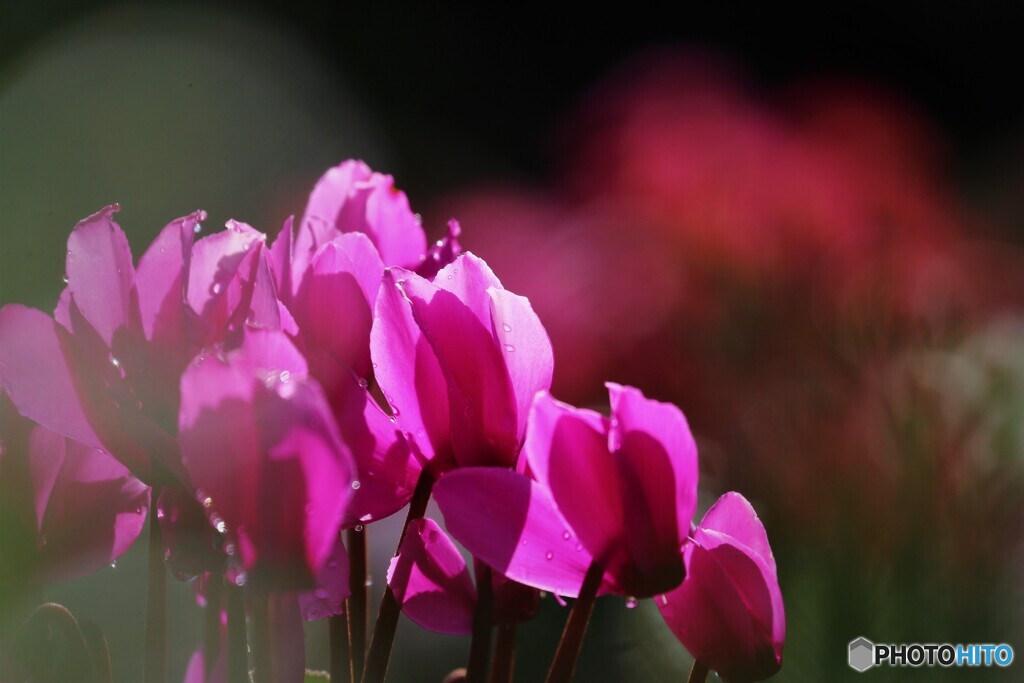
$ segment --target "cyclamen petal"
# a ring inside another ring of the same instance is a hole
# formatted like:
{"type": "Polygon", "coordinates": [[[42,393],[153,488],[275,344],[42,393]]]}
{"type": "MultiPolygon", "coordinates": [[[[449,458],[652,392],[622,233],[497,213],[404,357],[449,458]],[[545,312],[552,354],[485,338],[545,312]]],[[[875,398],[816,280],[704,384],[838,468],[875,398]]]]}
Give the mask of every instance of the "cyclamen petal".
{"type": "Polygon", "coordinates": [[[210,498],[209,507],[238,540],[239,560],[254,579],[281,588],[310,586],[332,550],[350,492],[353,470],[350,453],[341,440],[326,401],[316,383],[305,377],[305,361],[282,333],[249,330],[241,348],[218,359],[213,353],[191,365],[182,377],[180,427],[183,462],[194,485],[210,498]]]}
{"type": "Polygon", "coordinates": [[[744,683],[769,677],[780,669],[785,634],[784,606],[773,562],[769,563],[764,554],[767,542],[764,532],[751,506],[740,494],[730,493],[722,497],[704,519],[741,532],[759,546],[762,537],[765,545],[757,550],[721,531],[699,527],[682,551],[688,574],[680,587],[657,598],[656,602],[666,622],[683,645],[699,660],[718,673],[724,680],[744,683]]]}
{"type": "Polygon", "coordinates": [[[523,450],[531,472],[550,492],[554,502],[592,555],[627,594],[642,598],[668,590],[682,582],[684,568],[678,549],[686,537],[696,495],[696,452],[685,419],[676,407],[647,399],[637,390],[609,384],[612,412],[610,421],[591,411],[577,409],[557,401],[545,392],[537,394],[523,450]]]}
{"type": "Polygon", "coordinates": [[[78,223],[69,237],[66,264],[68,286],[79,309],[109,348],[113,347],[115,334],[120,330],[127,334],[132,315],[132,293],[135,283],[135,272],[127,239],[120,227],[112,219],[112,215],[120,209],[117,205],[111,205],[78,223]]]}
{"type": "Polygon", "coordinates": [[[388,584],[406,616],[422,627],[435,632],[453,634],[469,634],[472,630],[477,593],[465,561],[459,551],[437,523],[429,519],[420,519],[410,522],[397,555],[392,561],[387,574],[388,584]]]}
{"type": "Polygon", "coordinates": [[[523,584],[569,597],[576,597],[593,558],[563,518],[548,492],[536,482],[505,468],[482,467],[458,469],[444,475],[433,487],[434,496],[443,514],[447,531],[476,557],[509,578],[523,584]]]}

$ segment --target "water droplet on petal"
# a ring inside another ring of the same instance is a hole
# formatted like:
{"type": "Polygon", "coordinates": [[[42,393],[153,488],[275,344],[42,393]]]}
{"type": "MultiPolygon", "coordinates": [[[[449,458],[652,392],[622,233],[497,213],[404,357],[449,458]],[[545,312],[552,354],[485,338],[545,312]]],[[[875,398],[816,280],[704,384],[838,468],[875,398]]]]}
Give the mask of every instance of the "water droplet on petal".
{"type": "Polygon", "coordinates": [[[351,484],[351,488],[354,490],[358,490],[361,486],[361,484],[359,480],[353,480],[351,484]]]}
{"type": "Polygon", "coordinates": [[[193,232],[196,234],[200,233],[202,229],[202,227],[200,223],[196,223],[193,227],[193,232]]]}
{"type": "Polygon", "coordinates": [[[421,214],[415,212],[414,217],[414,219],[418,225],[422,223],[422,218],[421,214]]]}
{"type": "Polygon", "coordinates": [[[577,543],[575,547],[575,551],[578,552],[582,551],[584,549],[583,548],[582,544],[578,543],[577,543]]]}
{"type": "Polygon", "coordinates": [[[364,378],[360,377],[357,380],[357,382],[358,386],[364,389],[368,387],[368,380],[364,378]]]}
{"type": "Polygon", "coordinates": [[[549,561],[553,559],[554,554],[550,551],[548,551],[545,556],[545,559],[549,561]]]}
{"type": "Polygon", "coordinates": [[[362,532],[364,527],[360,524],[358,524],[354,527],[354,531],[358,532],[362,532]]]}
{"type": "Polygon", "coordinates": [[[215,282],[210,289],[211,294],[216,295],[220,294],[222,290],[222,284],[218,282],[215,282]]]}
{"type": "Polygon", "coordinates": [[[110,361],[113,366],[119,368],[121,365],[120,361],[118,358],[111,356],[110,361]]]}
{"type": "Polygon", "coordinates": [[[247,581],[247,576],[245,572],[239,572],[235,577],[234,581],[235,585],[240,587],[245,585],[247,581]]]}
{"type": "Polygon", "coordinates": [[[290,371],[286,370],[282,370],[279,374],[278,378],[281,383],[286,383],[290,381],[290,371]]]}
{"type": "Polygon", "coordinates": [[[562,536],[564,540],[568,540],[572,537],[569,531],[564,531],[562,536]]]}
{"type": "Polygon", "coordinates": [[[510,332],[512,331],[512,327],[508,324],[504,322],[502,326],[505,332],[510,332]]]}
{"type": "Polygon", "coordinates": [[[204,508],[208,509],[212,507],[213,501],[211,497],[207,496],[201,500],[201,504],[202,504],[204,508]]]}
{"type": "Polygon", "coordinates": [[[218,518],[214,523],[214,526],[217,532],[222,534],[226,533],[227,529],[226,523],[221,519],[218,518]]]}
{"type": "Polygon", "coordinates": [[[631,596],[627,597],[625,605],[629,609],[633,609],[637,607],[638,603],[637,599],[631,596]]]}
{"type": "Polygon", "coordinates": [[[505,350],[509,352],[513,352],[515,351],[515,347],[511,344],[506,344],[505,346],[505,350]]]}
{"type": "Polygon", "coordinates": [[[667,606],[668,604],[667,596],[663,594],[659,596],[662,602],[662,604],[667,606]]]}
{"type": "Polygon", "coordinates": [[[141,506],[137,506],[135,509],[135,514],[138,515],[142,514],[143,512],[143,507],[141,506]]]}
{"type": "Polygon", "coordinates": [[[112,569],[116,569],[117,564],[116,560],[110,563],[110,568],[112,569]]]}
{"type": "Polygon", "coordinates": [[[67,275],[65,274],[62,279],[65,284],[67,284],[69,283],[69,279],[67,275]]]}

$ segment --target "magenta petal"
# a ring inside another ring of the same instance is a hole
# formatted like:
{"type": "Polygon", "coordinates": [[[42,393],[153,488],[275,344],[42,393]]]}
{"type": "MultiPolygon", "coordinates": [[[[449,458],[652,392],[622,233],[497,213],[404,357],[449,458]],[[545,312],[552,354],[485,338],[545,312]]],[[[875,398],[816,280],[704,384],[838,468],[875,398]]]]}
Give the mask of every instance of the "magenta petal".
{"type": "Polygon", "coordinates": [[[726,680],[742,683],[759,680],[773,675],[780,668],[784,630],[781,595],[775,580],[738,587],[735,581],[737,577],[763,576],[767,567],[758,557],[747,554],[735,546],[723,544],[709,550],[690,543],[685,549],[687,576],[681,586],[655,600],[666,622],[680,641],[694,657],[704,663],[726,680]],[[748,601],[753,596],[756,603],[771,605],[776,611],[766,624],[764,616],[752,612],[748,601]]]}
{"type": "Polygon", "coordinates": [[[577,409],[557,401],[546,392],[536,396],[524,447],[524,451],[532,473],[550,492],[561,513],[572,526],[589,553],[604,566],[609,569],[626,561],[623,555],[626,536],[624,504],[616,463],[608,451],[604,418],[592,411],[577,409]]]}
{"type": "Polygon", "coordinates": [[[314,589],[300,592],[298,596],[300,610],[304,619],[310,621],[342,614],[345,599],[350,595],[349,576],[349,559],[339,535],[331,552],[316,578],[316,584],[314,589]]]}
{"type": "Polygon", "coordinates": [[[292,263],[293,253],[292,248],[294,216],[289,216],[285,221],[278,235],[273,242],[270,251],[270,258],[275,277],[275,281],[280,299],[290,305],[293,292],[292,263]]]}
{"type": "Polygon", "coordinates": [[[196,226],[207,217],[204,211],[198,211],[170,223],[161,232],[140,259],[136,279],[136,285],[142,329],[146,339],[164,346],[183,343],[185,334],[185,310],[184,306],[185,274],[188,270],[196,226]]]}
{"type": "Polygon", "coordinates": [[[420,626],[435,632],[459,635],[471,633],[477,593],[465,561],[460,552],[440,527],[431,519],[419,519],[410,522],[397,555],[392,561],[387,574],[388,584],[407,617],[420,626]]]}
{"type": "Polygon", "coordinates": [[[412,275],[403,269],[387,268],[385,273],[375,306],[375,319],[370,338],[375,377],[401,426],[410,433],[410,438],[425,461],[441,458],[444,462],[439,464],[443,469],[451,466],[450,422],[447,385],[435,352],[414,319],[411,308],[398,283],[412,275]]]}
{"type": "Polygon", "coordinates": [[[511,579],[536,588],[571,597],[577,596],[592,557],[562,517],[547,491],[540,485],[524,476],[503,468],[460,468],[446,474],[434,485],[433,493],[443,514],[448,532],[479,559],[511,579]]]}
{"type": "Polygon", "coordinates": [[[360,232],[368,234],[387,266],[415,266],[426,251],[425,235],[409,205],[405,194],[395,188],[392,177],[373,172],[363,161],[349,160],[329,170],[320,178],[311,194],[295,239],[293,268],[298,272],[303,272],[318,249],[340,233],[360,232]]]}
{"type": "Polygon", "coordinates": [[[720,497],[712,507],[708,510],[700,524],[700,528],[706,531],[715,531],[726,535],[744,545],[759,556],[774,572],[776,567],[775,562],[764,527],[750,503],[740,493],[728,492],[720,497]]]}
{"type": "MultiPolygon", "coordinates": [[[[639,390],[607,382],[613,419],[609,433],[609,445],[612,450],[621,449],[625,464],[637,460],[635,471],[640,481],[653,482],[671,474],[675,493],[664,492],[660,500],[650,502],[655,506],[667,506],[674,503],[676,520],[677,548],[686,540],[696,505],[698,475],[697,448],[685,417],[676,405],[647,399],[639,390]]],[[[662,509],[660,513],[669,513],[669,509],[662,509]]]]}
{"type": "Polygon", "coordinates": [[[530,409],[538,392],[550,388],[553,372],[553,354],[550,339],[527,298],[493,287],[486,290],[490,300],[490,312],[492,323],[492,332],[502,350],[516,399],[518,423],[517,434],[522,439],[530,409]]]}
{"type": "Polygon", "coordinates": [[[484,328],[491,331],[491,314],[493,305],[489,295],[489,289],[503,290],[502,285],[486,262],[470,252],[465,252],[456,257],[451,263],[440,270],[432,281],[434,285],[453,294],[466,306],[470,309],[484,328]]]}
{"type": "Polygon", "coordinates": [[[229,287],[235,279],[241,265],[256,241],[263,239],[263,235],[249,226],[231,220],[224,231],[207,236],[195,243],[192,250],[186,290],[186,300],[190,308],[203,319],[213,329],[223,329],[233,310],[227,296],[229,287]]]}
{"type": "Polygon", "coordinates": [[[131,318],[131,294],[135,281],[135,273],[128,241],[120,227],[112,219],[112,215],[120,209],[114,204],[77,223],[69,238],[66,265],[68,284],[77,306],[108,347],[112,347],[115,333],[120,329],[127,327],[131,318]]]}
{"type": "MultiPolygon", "coordinates": [[[[515,398],[503,356],[492,336],[489,323],[486,328],[468,306],[451,292],[437,287],[417,276],[410,274],[408,278],[399,283],[411,303],[414,318],[435,352],[446,379],[455,458],[461,466],[488,465],[514,466],[519,447],[515,398]]],[[[482,293],[484,306],[489,307],[485,289],[482,293]]],[[[466,262],[464,255],[452,265],[466,262]]]]}
{"type": "Polygon", "coordinates": [[[63,350],[74,343],[69,333],[42,312],[19,305],[9,304],[0,309],[0,376],[3,386],[20,413],[48,428],[89,446],[101,448],[101,442],[87,418],[77,395],[73,372],[63,350]]]}
{"type": "Polygon", "coordinates": [[[351,491],[352,471],[351,456],[339,436],[327,403],[316,383],[302,377],[301,357],[282,333],[249,331],[241,349],[220,359],[213,356],[193,363],[182,376],[182,401],[179,422],[183,462],[195,486],[210,498],[211,519],[218,516],[239,540],[240,558],[246,568],[282,587],[310,585],[332,549],[344,509],[351,491]]]}
{"type": "Polygon", "coordinates": [[[373,245],[364,234],[350,233],[339,237],[322,247],[315,257],[303,280],[295,307],[304,340],[310,347],[321,349],[328,353],[339,363],[351,369],[363,378],[371,374],[369,344],[373,305],[376,300],[383,273],[383,265],[373,245]]]}
{"type": "Polygon", "coordinates": [[[127,469],[107,453],[67,440],[66,453],[57,479],[51,493],[41,531],[46,543],[40,554],[36,578],[41,584],[83,576],[109,564],[126,552],[139,536],[145,523],[149,489],[129,474],[127,469]]]}

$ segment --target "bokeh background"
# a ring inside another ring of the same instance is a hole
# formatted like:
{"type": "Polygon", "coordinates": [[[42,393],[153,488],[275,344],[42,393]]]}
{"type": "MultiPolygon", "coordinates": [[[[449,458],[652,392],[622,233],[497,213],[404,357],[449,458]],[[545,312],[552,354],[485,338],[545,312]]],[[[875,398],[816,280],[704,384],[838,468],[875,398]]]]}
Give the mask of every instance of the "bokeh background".
{"type": "MultiPolygon", "coordinates": [[[[657,14],[633,8],[569,11],[323,3],[295,0],[279,7],[227,2],[130,4],[47,1],[4,4],[0,32],[0,303],[19,301],[50,311],[62,286],[64,243],[75,221],[116,200],[136,256],[167,221],[203,207],[212,227],[237,217],[273,235],[326,167],[353,156],[395,176],[434,237],[452,215],[462,220],[465,245],[489,261],[508,288],[529,295],[556,344],[555,395],[578,404],[600,405],[604,379],[630,383],[684,408],[700,443],[703,506],[728,489],[740,489],[756,504],[773,542],[787,608],[788,636],[780,682],[854,679],[846,664],[846,643],[861,634],[877,642],[1008,642],[1024,657],[1024,91],[1019,77],[1024,11],[1011,3],[980,6],[833,4],[812,11],[721,3],[657,14]]],[[[599,602],[577,680],[681,681],[691,662],[648,603],[633,609],[609,598],[599,602]]],[[[47,589],[47,596],[98,622],[110,638],[117,680],[140,680],[145,552],[141,544],[109,571],[47,589]]],[[[437,681],[465,660],[466,640],[424,634],[403,621],[391,674],[396,681],[437,681]]],[[[536,681],[549,661],[566,611],[548,598],[539,620],[520,630],[518,681],[536,681]]],[[[188,586],[174,585],[170,679],[179,680],[202,629],[188,586]]],[[[1009,671],[873,670],[875,680],[1014,680],[1020,661],[1009,671]]],[[[379,587],[396,531],[393,524],[372,536],[379,587]]],[[[307,632],[310,666],[326,666],[322,624],[307,632]]]]}

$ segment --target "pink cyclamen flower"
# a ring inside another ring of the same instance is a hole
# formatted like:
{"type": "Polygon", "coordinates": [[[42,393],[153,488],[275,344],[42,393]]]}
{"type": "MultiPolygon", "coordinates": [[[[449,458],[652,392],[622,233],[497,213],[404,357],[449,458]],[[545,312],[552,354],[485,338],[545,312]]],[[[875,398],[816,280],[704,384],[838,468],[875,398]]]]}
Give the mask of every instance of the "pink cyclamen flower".
{"type": "Polygon", "coordinates": [[[780,669],[785,635],[785,613],[774,560],[764,528],[749,502],[740,494],[731,492],[722,496],[708,512],[683,549],[687,575],[681,586],[655,599],[666,622],[680,641],[694,657],[731,683],[744,683],[770,677],[780,669]]]}
{"type": "Polygon", "coordinates": [[[108,450],[144,482],[166,484],[187,481],[180,464],[176,434],[180,374],[201,347],[228,340],[246,325],[263,328],[288,328],[294,325],[287,311],[278,305],[262,234],[245,225],[231,221],[226,231],[192,242],[205,213],[197,212],[168,224],[134,267],[127,239],[112,217],[119,208],[114,204],[79,222],[69,236],[66,266],[68,284],[51,319],[39,311],[14,304],[0,310],[0,377],[18,411],[44,426],[88,446],[108,450]]]}
{"type": "Polygon", "coordinates": [[[505,290],[483,260],[467,252],[437,272],[432,281],[401,268],[388,268],[376,303],[374,324],[371,333],[371,349],[377,380],[399,426],[405,431],[420,462],[429,463],[435,474],[460,466],[490,465],[512,467],[516,462],[524,434],[529,406],[537,392],[549,388],[554,364],[549,338],[527,299],[505,290]]]}
{"type": "Polygon", "coordinates": [[[144,526],[149,495],[148,488],[129,474],[126,468],[109,454],[67,438],[18,415],[5,395],[0,394],[0,583],[17,585],[23,582],[45,584],[84,576],[116,560],[133,544],[144,526]]]}
{"type": "Polygon", "coordinates": [[[349,451],[341,439],[321,389],[308,375],[305,360],[283,332],[248,329],[239,347],[225,352],[215,348],[199,355],[182,376],[179,424],[183,464],[213,525],[227,537],[225,551],[258,587],[311,588],[335,547],[342,516],[352,491],[353,467],[349,451]]]}
{"type": "Polygon", "coordinates": [[[411,458],[404,436],[368,393],[374,374],[370,356],[370,334],[374,308],[385,266],[402,265],[433,275],[460,252],[458,223],[450,222],[448,235],[427,249],[425,234],[404,193],[396,189],[392,177],[374,172],[361,161],[349,160],[327,171],[314,188],[305,211],[297,227],[288,220],[271,248],[279,293],[299,323],[296,342],[309,362],[310,373],[322,386],[358,466],[361,485],[349,507],[344,524],[348,527],[393,514],[410,500],[422,465],[411,458]]]}
{"type": "Polygon", "coordinates": [[[474,468],[447,473],[433,489],[451,534],[480,559],[517,582],[564,595],[577,596],[588,567],[595,562],[605,570],[600,592],[647,598],[675,587],[683,579],[684,569],[679,547],[687,537],[696,501],[697,450],[684,415],[675,406],[647,399],[639,390],[610,383],[611,418],[558,402],[545,392],[536,396],[523,451],[532,477],[494,468],[474,468]]]}

